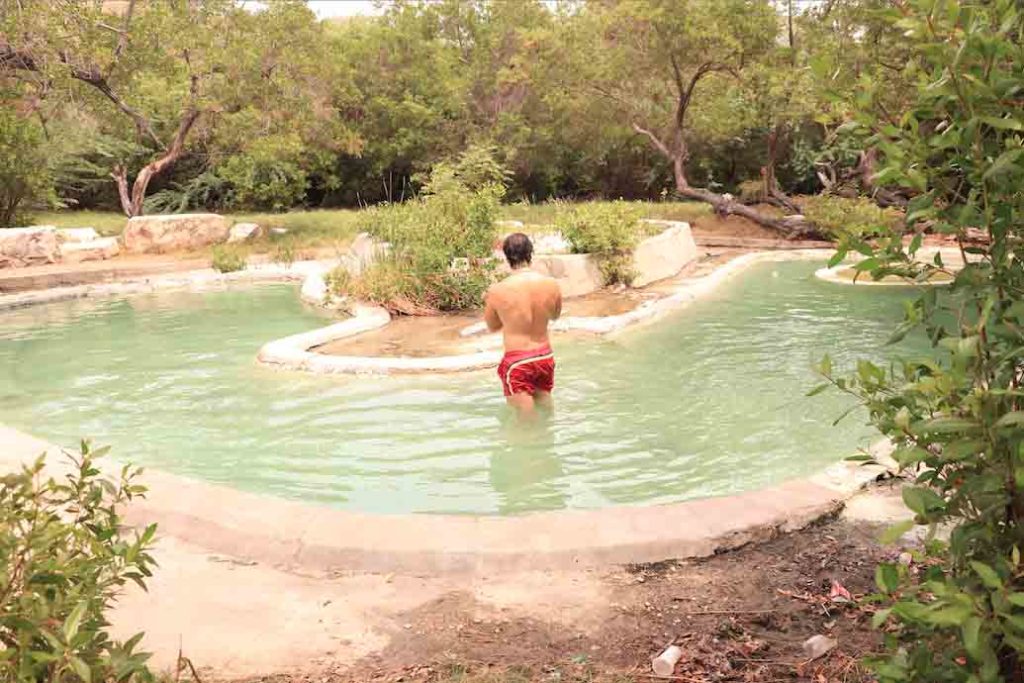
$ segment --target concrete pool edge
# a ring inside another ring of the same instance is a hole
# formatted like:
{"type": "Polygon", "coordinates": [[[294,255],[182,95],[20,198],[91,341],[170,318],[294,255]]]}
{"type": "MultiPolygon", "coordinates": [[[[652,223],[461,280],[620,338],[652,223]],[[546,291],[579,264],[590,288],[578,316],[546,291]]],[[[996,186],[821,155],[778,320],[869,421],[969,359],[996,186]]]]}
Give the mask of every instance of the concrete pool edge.
{"type": "Polygon", "coordinates": [[[223,274],[212,269],[203,269],[141,277],[130,277],[123,281],[63,286],[0,295],[0,312],[44,304],[80,299],[181,290],[203,291],[237,283],[259,284],[300,282],[312,272],[317,272],[325,268],[329,262],[321,261],[297,261],[289,265],[274,263],[249,265],[243,270],[223,274]]]}
{"type": "MultiPolygon", "coordinates": [[[[212,552],[282,568],[325,571],[350,570],[423,574],[595,567],[707,556],[801,528],[838,512],[849,497],[886,470],[840,462],[813,476],[739,494],[664,505],[542,512],[510,517],[436,515],[371,515],[251,493],[157,470],[147,470],[141,481],[150,488],[146,498],[137,500],[126,510],[126,521],[134,527],[156,522],[161,535],[177,538],[212,552]]],[[[11,470],[45,452],[59,453],[59,447],[0,424],[0,469],[11,470]]],[[[115,461],[108,461],[104,470],[113,474],[115,461]]],[[[879,443],[873,450],[884,457],[885,447],[879,443]]],[[[60,472],[60,464],[51,464],[51,472],[60,472]]]]}
{"type": "MultiPolygon", "coordinates": [[[[473,371],[497,367],[501,357],[501,351],[485,350],[470,353],[432,356],[427,357],[334,355],[322,354],[312,350],[319,346],[352,337],[388,325],[390,315],[382,308],[362,305],[354,307],[352,319],[309,332],[300,333],[268,342],[257,353],[257,363],[278,369],[325,374],[395,374],[435,372],[440,373],[473,371]]],[[[666,296],[646,302],[627,312],[609,316],[569,316],[554,322],[550,328],[556,333],[581,332],[601,336],[612,335],[658,320],[705,295],[727,280],[755,263],[791,260],[810,260],[823,258],[828,249],[800,249],[796,250],[760,251],[739,255],[704,276],[685,283],[666,296]]]]}

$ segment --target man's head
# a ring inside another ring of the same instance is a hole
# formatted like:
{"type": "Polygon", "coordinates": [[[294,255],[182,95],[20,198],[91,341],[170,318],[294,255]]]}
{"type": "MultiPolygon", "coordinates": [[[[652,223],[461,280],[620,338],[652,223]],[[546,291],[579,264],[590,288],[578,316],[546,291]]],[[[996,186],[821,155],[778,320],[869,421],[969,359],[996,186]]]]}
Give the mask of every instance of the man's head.
{"type": "Polygon", "coordinates": [[[528,236],[522,233],[514,233],[506,237],[501,248],[510,266],[514,268],[530,265],[532,260],[533,246],[528,236]]]}

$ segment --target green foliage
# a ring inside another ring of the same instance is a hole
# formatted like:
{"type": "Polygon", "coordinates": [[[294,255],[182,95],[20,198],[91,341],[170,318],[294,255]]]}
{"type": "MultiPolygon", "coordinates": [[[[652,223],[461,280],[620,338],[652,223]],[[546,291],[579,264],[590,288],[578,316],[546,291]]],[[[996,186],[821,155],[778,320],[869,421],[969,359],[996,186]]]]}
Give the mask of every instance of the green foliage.
{"type": "Polygon", "coordinates": [[[335,298],[340,298],[349,294],[352,288],[353,279],[348,269],[343,265],[339,265],[328,272],[324,279],[327,287],[328,295],[335,298]]]}
{"type": "Polygon", "coordinates": [[[571,207],[561,213],[556,221],[557,227],[576,253],[590,253],[597,259],[605,284],[630,284],[635,277],[632,267],[632,251],[648,231],[641,219],[641,213],[635,205],[622,201],[608,203],[586,204],[571,207]]]}
{"type": "Polygon", "coordinates": [[[433,310],[457,310],[479,306],[490,280],[493,265],[488,263],[497,237],[495,222],[500,197],[504,194],[504,185],[486,181],[473,189],[463,179],[486,180],[481,174],[470,174],[463,169],[480,166],[478,158],[464,156],[453,164],[443,164],[425,185],[435,192],[401,204],[378,207],[367,212],[365,228],[368,233],[390,245],[387,255],[362,276],[358,291],[366,298],[390,307],[397,312],[425,312],[433,310]]]}
{"type": "Polygon", "coordinates": [[[142,633],[123,643],[111,639],[104,614],[129,580],[144,588],[155,562],[149,554],[156,526],[128,535],[119,511],[146,490],[134,482],[139,471],[126,466],[117,481],[103,480],[95,462],[107,449],[92,450],[87,442],[82,442],[80,455],[70,455],[67,475],[57,479],[45,477],[43,458],[0,480],[0,616],[0,679],[22,683],[42,681],[153,681],[145,664],[148,654],[136,651],[142,633]]]}
{"type": "Polygon", "coordinates": [[[211,171],[206,171],[184,183],[172,183],[167,187],[147,197],[144,204],[146,213],[183,213],[193,210],[203,209],[210,210],[232,205],[232,195],[230,183],[227,179],[211,171]]]}
{"type": "Polygon", "coordinates": [[[831,195],[823,194],[801,198],[800,203],[803,214],[827,235],[841,244],[848,244],[850,240],[861,240],[891,234],[901,220],[901,213],[893,209],[881,208],[870,198],[847,198],[831,195]]]}
{"type": "Polygon", "coordinates": [[[213,247],[211,255],[211,265],[214,270],[221,273],[229,273],[243,270],[246,268],[247,262],[245,250],[237,246],[224,244],[226,245],[217,245],[213,247]]]}
{"type": "Polygon", "coordinates": [[[228,207],[237,208],[280,211],[300,204],[309,188],[311,171],[325,167],[330,161],[330,156],[324,150],[314,151],[307,149],[298,135],[289,134],[281,136],[262,138],[249,144],[247,148],[227,158],[216,170],[216,176],[224,182],[230,190],[225,202],[228,207]]]}
{"type": "Polygon", "coordinates": [[[0,107],[0,178],[0,228],[26,224],[30,221],[26,210],[54,203],[56,199],[53,187],[53,177],[45,150],[42,132],[38,125],[5,107],[0,107]]]}
{"type": "Polygon", "coordinates": [[[908,207],[907,226],[919,231],[927,221],[937,232],[954,236],[970,263],[957,270],[940,257],[917,259],[921,235],[905,246],[900,229],[876,243],[854,240],[848,246],[870,256],[857,267],[876,278],[891,274],[925,278],[937,272],[955,275],[950,287],[928,289],[908,310],[893,340],[921,328],[937,346],[934,357],[904,362],[888,370],[862,361],[854,378],[833,377],[827,358],[820,370],[838,386],[863,401],[875,426],[896,445],[894,457],[916,479],[903,495],[918,524],[949,528],[949,542],[930,541],[918,572],[883,564],[878,571],[879,588],[889,604],[875,619],[886,626],[887,655],[873,662],[879,681],[949,681],[978,683],[1020,679],[1024,646],[1024,570],[1019,559],[1024,542],[1024,452],[1024,209],[1024,120],[1015,93],[1024,92],[1024,21],[1017,4],[1008,0],[980,3],[952,0],[916,0],[883,15],[902,33],[910,54],[905,70],[914,80],[907,112],[896,122],[886,107],[862,110],[856,121],[887,162],[877,171],[877,181],[897,183],[919,191],[908,207]],[[983,230],[985,241],[966,244],[967,229],[983,230]]]}

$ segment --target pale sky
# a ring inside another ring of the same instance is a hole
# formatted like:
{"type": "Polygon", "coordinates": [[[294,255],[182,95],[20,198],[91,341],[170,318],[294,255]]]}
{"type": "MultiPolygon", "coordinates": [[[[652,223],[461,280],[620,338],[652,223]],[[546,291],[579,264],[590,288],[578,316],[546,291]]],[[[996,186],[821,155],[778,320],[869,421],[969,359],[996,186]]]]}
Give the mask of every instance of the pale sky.
{"type": "Polygon", "coordinates": [[[373,15],[381,13],[381,8],[372,0],[307,0],[307,4],[316,14],[320,18],[337,17],[359,15],[373,15]]]}

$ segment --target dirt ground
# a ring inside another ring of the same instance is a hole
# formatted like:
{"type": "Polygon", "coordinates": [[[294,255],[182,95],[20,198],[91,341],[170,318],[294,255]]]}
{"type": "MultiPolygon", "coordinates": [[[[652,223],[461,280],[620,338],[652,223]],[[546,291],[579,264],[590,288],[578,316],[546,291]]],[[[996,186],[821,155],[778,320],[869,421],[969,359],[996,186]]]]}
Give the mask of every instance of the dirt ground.
{"type": "MultiPolygon", "coordinates": [[[[881,525],[842,518],[827,520],[806,530],[706,559],[617,568],[602,576],[604,602],[576,617],[511,617],[492,605],[483,611],[470,592],[452,591],[401,616],[400,624],[386,648],[356,662],[335,662],[327,671],[252,679],[248,683],[351,683],[395,681],[415,683],[522,683],[528,682],[629,683],[651,680],[650,659],[672,642],[685,651],[671,680],[697,682],[856,681],[868,680],[858,660],[878,645],[878,634],[870,628],[871,607],[860,599],[874,590],[874,571],[877,561],[895,558],[899,549],[879,547],[875,541],[881,525]],[[813,662],[803,654],[803,641],[819,633],[838,640],[837,647],[813,662]],[[828,597],[834,580],[850,592],[853,602],[841,603],[828,597]]],[[[538,602],[551,598],[540,592],[538,602]]]]}

